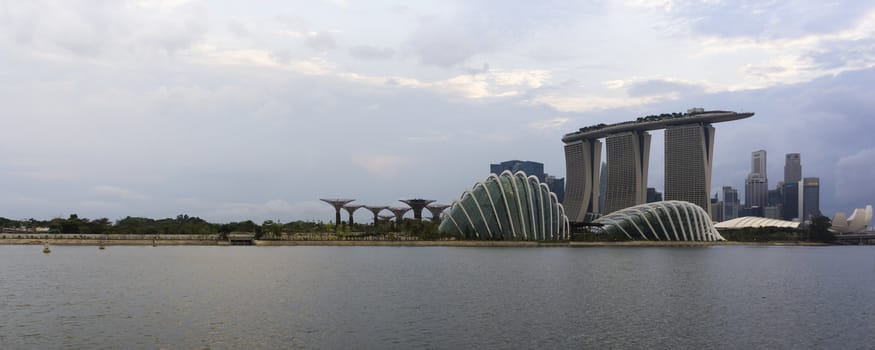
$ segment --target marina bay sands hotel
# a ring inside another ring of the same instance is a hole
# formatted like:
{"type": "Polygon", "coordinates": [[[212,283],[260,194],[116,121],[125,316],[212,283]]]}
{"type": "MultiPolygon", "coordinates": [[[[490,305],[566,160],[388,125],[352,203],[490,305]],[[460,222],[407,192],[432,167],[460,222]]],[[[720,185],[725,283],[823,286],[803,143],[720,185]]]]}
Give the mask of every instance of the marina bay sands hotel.
{"type": "Polygon", "coordinates": [[[648,131],[665,129],[665,176],[664,200],[682,200],[698,205],[710,213],[710,194],[715,129],[710,124],[752,117],[755,113],[739,113],[727,111],[705,111],[701,109],[692,109],[685,113],[676,113],[645,117],[632,121],[608,125],[602,124],[586,127],[564,136],[566,164],[566,188],[564,206],[569,220],[573,222],[587,221],[588,213],[607,213],[645,203],[646,199],[649,157],[651,136],[648,131]],[[599,208],[602,138],[606,138],[606,179],[604,208],[599,208]]]}

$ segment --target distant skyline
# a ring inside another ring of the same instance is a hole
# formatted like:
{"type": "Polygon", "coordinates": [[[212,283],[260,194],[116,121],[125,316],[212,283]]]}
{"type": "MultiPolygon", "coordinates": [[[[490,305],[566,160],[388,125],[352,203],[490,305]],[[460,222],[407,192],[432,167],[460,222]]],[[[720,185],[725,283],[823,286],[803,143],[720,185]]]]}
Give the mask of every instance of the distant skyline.
{"type": "MultiPolygon", "coordinates": [[[[421,1],[414,4],[394,1],[262,1],[132,0],[0,1],[0,119],[4,131],[0,140],[0,216],[16,219],[66,217],[71,213],[90,218],[197,216],[215,222],[246,220],[333,220],[334,210],[318,198],[356,198],[356,204],[400,206],[402,198],[428,198],[447,204],[484,177],[486,165],[509,158],[544,162],[546,173],[566,177],[561,135],[592,124],[620,122],[651,114],[682,112],[693,107],[757,113],[753,118],[717,125],[711,195],[726,186],[743,189],[752,151],[763,149],[773,156],[767,172],[782,175],[784,153],[801,153],[803,160],[802,177],[820,177],[820,208],[826,216],[875,203],[875,140],[870,135],[875,126],[875,5],[868,1],[768,3],[755,2],[613,1],[595,3],[556,1],[421,1]]],[[[663,132],[653,132],[648,186],[663,190],[663,132]]],[[[360,209],[355,221],[368,222],[373,215],[360,209]]]]}

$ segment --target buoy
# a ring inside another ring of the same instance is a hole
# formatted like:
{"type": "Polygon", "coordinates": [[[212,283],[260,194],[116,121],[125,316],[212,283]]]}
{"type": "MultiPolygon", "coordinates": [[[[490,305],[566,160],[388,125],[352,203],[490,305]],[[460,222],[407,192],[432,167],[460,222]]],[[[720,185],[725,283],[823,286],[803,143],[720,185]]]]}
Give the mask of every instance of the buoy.
{"type": "Polygon", "coordinates": [[[51,253],[51,251],[48,245],[49,244],[45,244],[44,246],[43,253],[47,253],[45,254],[51,253]]]}

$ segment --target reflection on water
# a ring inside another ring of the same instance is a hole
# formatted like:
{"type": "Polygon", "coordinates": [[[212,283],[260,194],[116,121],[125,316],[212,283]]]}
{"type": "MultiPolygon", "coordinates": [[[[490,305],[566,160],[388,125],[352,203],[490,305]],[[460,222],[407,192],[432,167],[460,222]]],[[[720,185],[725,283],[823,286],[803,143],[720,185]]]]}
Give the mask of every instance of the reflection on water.
{"type": "Polygon", "coordinates": [[[104,252],[92,247],[56,246],[50,255],[35,246],[0,246],[0,349],[85,348],[210,349],[339,348],[715,348],[866,348],[875,343],[875,250],[871,247],[766,247],[646,248],[472,248],[444,247],[108,247],[104,252]]]}

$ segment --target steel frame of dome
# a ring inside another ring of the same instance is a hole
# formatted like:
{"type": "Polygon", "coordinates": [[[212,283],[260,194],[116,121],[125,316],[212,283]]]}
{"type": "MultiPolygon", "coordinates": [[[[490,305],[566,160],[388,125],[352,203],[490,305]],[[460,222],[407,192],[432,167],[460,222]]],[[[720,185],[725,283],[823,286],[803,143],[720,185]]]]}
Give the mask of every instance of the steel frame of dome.
{"type": "Polygon", "coordinates": [[[663,201],[643,204],[616,211],[594,220],[594,222],[605,225],[600,229],[604,232],[613,233],[622,232],[629,240],[686,241],[720,241],[725,240],[719,233],[707,213],[700,206],[684,201],[663,201]]]}
{"type": "Polygon", "coordinates": [[[473,239],[532,240],[564,240],[569,238],[569,223],[563,207],[559,202],[556,194],[551,192],[545,183],[541,183],[536,176],[527,176],[522,170],[515,173],[505,171],[498,175],[492,173],[483,181],[478,182],[470,189],[466,189],[458,200],[454,201],[444,219],[439,228],[442,233],[458,234],[460,238],[473,239]]]}
{"type": "Polygon", "coordinates": [[[796,229],[800,227],[801,223],[799,222],[790,221],[775,219],[759,217],[746,216],[725,221],[715,224],[715,227],[719,229],[731,229],[754,228],[768,227],[785,228],[791,228],[796,229]]]}

